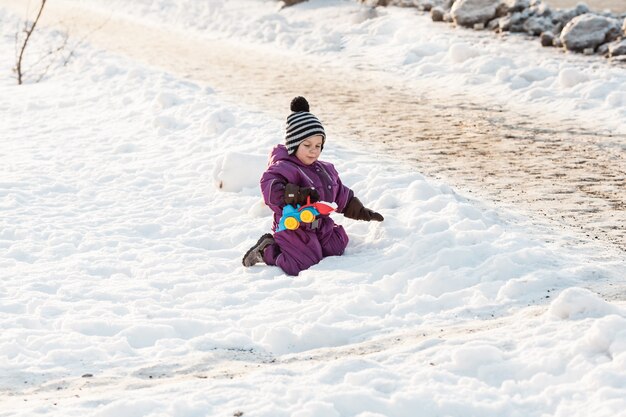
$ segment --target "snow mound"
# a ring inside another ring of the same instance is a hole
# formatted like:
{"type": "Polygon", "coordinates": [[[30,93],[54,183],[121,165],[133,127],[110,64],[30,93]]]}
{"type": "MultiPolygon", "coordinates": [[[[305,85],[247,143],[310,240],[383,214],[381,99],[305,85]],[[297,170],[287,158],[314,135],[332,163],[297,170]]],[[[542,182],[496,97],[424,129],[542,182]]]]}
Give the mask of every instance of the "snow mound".
{"type": "Polygon", "coordinates": [[[202,124],[202,131],[211,136],[217,135],[221,134],[228,129],[235,126],[236,121],[235,117],[232,112],[225,108],[221,108],[212,112],[212,113],[208,115],[202,124]]]}
{"type": "Polygon", "coordinates": [[[570,88],[585,82],[589,80],[589,77],[581,71],[573,68],[564,68],[559,72],[558,79],[559,85],[564,88],[570,88]]]}
{"type": "Polygon", "coordinates": [[[236,152],[227,152],[217,159],[213,177],[214,186],[222,191],[233,192],[238,192],[246,188],[254,188],[259,186],[259,180],[267,164],[267,158],[264,156],[240,153],[236,152]]]}
{"type": "Polygon", "coordinates": [[[551,304],[548,313],[554,317],[565,320],[569,319],[573,320],[594,317],[600,317],[612,314],[619,314],[620,310],[615,306],[602,299],[596,294],[586,289],[575,287],[562,291],[559,295],[551,304]]]}
{"type": "Polygon", "coordinates": [[[626,318],[615,315],[609,315],[596,320],[593,324],[585,333],[578,346],[580,352],[589,354],[615,358],[620,355],[626,360],[626,318]]]}
{"type": "Polygon", "coordinates": [[[478,51],[466,43],[455,43],[450,46],[449,52],[449,56],[452,62],[457,63],[462,63],[468,60],[468,59],[476,57],[480,55],[478,51]]]}

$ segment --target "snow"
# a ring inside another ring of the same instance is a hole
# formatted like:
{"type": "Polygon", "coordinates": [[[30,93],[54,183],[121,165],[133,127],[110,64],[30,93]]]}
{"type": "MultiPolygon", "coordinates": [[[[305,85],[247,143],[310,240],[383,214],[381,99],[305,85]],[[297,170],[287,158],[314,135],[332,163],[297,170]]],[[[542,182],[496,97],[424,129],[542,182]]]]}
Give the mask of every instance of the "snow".
{"type": "MultiPolygon", "coordinates": [[[[626,416],[626,304],[603,295],[607,285],[622,288],[626,261],[610,248],[562,247],[548,236],[567,232],[542,229],[512,213],[496,210],[383,155],[371,153],[343,138],[329,138],[323,153],[363,202],[386,217],[383,223],[362,223],[333,214],[352,239],[344,256],[328,258],[293,279],[274,266],[241,267],[241,256],[271,225],[271,213],[261,200],[257,180],[272,146],[281,140],[283,121],[240,105],[209,87],[82,44],[67,67],[53,69],[41,83],[16,86],[10,75],[16,18],[0,8],[0,130],[3,145],[0,157],[0,416],[212,416],[216,415],[339,417],[422,416],[626,416]]],[[[368,44],[374,57],[391,37],[403,48],[420,27],[401,25],[411,12],[390,10],[357,26],[347,43],[337,18],[362,10],[349,2],[317,1],[278,13],[273,2],[235,0],[203,2],[111,2],[117,12],[140,13],[157,21],[170,14],[172,23],[249,39],[260,34],[273,45],[327,57],[368,44]],[[304,40],[297,30],[313,33],[304,40]]],[[[429,25],[427,43],[410,47],[416,63],[429,58],[433,74],[446,79],[446,66],[458,76],[481,69],[508,85],[516,78],[522,98],[533,101],[540,82],[544,96],[562,103],[575,103],[585,95],[601,97],[589,114],[609,118],[623,111],[624,98],[607,99],[625,87],[622,75],[607,66],[591,68],[533,59],[540,55],[509,56],[500,40],[474,47],[458,38],[444,40],[450,29],[429,25]],[[559,94],[562,88],[580,90],[565,98],[559,94]]]]}

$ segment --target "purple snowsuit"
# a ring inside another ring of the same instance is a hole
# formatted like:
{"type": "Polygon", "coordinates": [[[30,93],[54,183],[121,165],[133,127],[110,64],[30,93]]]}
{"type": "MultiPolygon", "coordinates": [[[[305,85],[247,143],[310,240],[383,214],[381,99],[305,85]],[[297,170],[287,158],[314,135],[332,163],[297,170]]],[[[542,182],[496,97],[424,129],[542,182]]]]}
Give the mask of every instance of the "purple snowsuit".
{"type": "MultiPolygon", "coordinates": [[[[310,165],[305,165],[294,155],[289,155],[284,145],[277,145],[271,152],[268,168],[262,176],[260,183],[264,200],[274,213],[273,231],[277,229],[284,205],[284,192],[287,182],[302,187],[312,187],[318,191],[321,201],[337,203],[337,212],[343,213],[354,192],[343,185],[333,165],[319,160],[310,165]]],[[[326,256],[342,255],[348,243],[348,237],[343,227],[335,224],[329,216],[319,216],[316,229],[312,224],[302,223],[297,230],[286,230],[274,233],[275,243],[268,246],[263,253],[263,259],[266,264],[278,266],[290,275],[295,275],[317,263],[326,256]]]]}

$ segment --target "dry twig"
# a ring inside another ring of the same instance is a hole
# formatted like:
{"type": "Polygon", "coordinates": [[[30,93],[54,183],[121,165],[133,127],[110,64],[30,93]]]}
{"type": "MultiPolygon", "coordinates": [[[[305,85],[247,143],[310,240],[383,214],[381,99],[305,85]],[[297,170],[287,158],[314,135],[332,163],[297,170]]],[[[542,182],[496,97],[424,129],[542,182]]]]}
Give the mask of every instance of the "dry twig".
{"type": "MultiPolygon", "coordinates": [[[[18,84],[21,85],[23,80],[23,75],[22,64],[25,50],[38,22],[41,16],[47,0],[41,0],[41,4],[39,8],[38,13],[30,28],[28,27],[28,23],[25,23],[25,27],[24,31],[26,35],[22,44],[16,64],[15,71],[17,75],[18,84]]],[[[18,37],[16,34],[16,41],[18,37]]]]}

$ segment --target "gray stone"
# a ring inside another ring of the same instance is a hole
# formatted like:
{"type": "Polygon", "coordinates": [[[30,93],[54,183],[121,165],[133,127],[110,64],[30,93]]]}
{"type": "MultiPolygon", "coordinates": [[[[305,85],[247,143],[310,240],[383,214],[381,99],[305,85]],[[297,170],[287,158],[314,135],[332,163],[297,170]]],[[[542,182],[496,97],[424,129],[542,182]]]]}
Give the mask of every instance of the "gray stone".
{"type": "Polygon", "coordinates": [[[597,53],[606,57],[610,56],[609,55],[609,43],[604,43],[597,47],[596,52],[597,53]]]}
{"type": "Polygon", "coordinates": [[[453,1],[454,0],[421,0],[421,2],[424,6],[424,10],[429,11],[436,7],[442,8],[444,10],[448,10],[452,7],[453,1]]]}
{"type": "Polygon", "coordinates": [[[506,3],[502,2],[503,3],[498,4],[496,8],[496,13],[495,15],[497,18],[506,16],[507,15],[511,12],[509,12],[509,7],[506,3]]]}
{"type": "Polygon", "coordinates": [[[517,12],[513,13],[510,17],[509,32],[524,32],[524,23],[530,16],[527,10],[523,12],[517,12]]]}
{"type": "Polygon", "coordinates": [[[547,5],[542,3],[537,5],[536,5],[529,8],[530,12],[535,16],[544,17],[548,17],[552,16],[552,9],[547,5]]]}
{"type": "Polygon", "coordinates": [[[554,29],[554,25],[551,18],[542,16],[532,16],[523,23],[523,27],[524,31],[534,36],[538,36],[545,32],[550,32],[554,29]]]}
{"type": "Polygon", "coordinates": [[[589,12],[588,7],[584,4],[580,4],[576,8],[562,9],[554,9],[552,13],[552,18],[555,25],[560,25],[562,29],[567,23],[573,19],[578,16],[589,12]]]}
{"type": "Polygon", "coordinates": [[[445,9],[451,9],[455,0],[440,0],[441,4],[437,4],[439,5],[445,9]]]}
{"type": "Polygon", "coordinates": [[[282,0],[284,4],[283,7],[289,7],[305,1],[308,1],[306,0],[282,0]]]}
{"type": "MultiPolygon", "coordinates": [[[[388,6],[391,1],[392,0],[360,0],[360,2],[368,6],[373,7],[377,7],[379,6],[384,7],[388,6]]],[[[298,1],[303,1],[301,0],[295,0],[298,1]]]]}
{"type": "Polygon", "coordinates": [[[611,57],[622,56],[626,56],[626,39],[618,42],[611,43],[608,48],[610,58],[611,57]]]}
{"type": "Polygon", "coordinates": [[[485,28],[485,24],[483,23],[475,23],[473,27],[474,30],[484,30],[485,28]]]}
{"type": "Polygon", "coordinates": [[[430,14],[432,21],[436,22],[440,22],[444,20],[444,16],[445,12],[443,8],[439,7],[435,7],[430,10],[430,14]]]}
{"type": "Polygon", "coordinates": [[[579,15],[580,15],[592,12],[591,11],[588,5],[584,3],[579,3],[575,8],[575,12],[579,15]]]}
{"type": "Polygon", "coordinates": [[[554,45],[554,43],[555,35],[551,32],[547,31],[549,32],[544,32],[540,35],[540,39],[542,46],[546,47],[550,47],[554,45]]]}
{"type": "Polygon", "coordinates": [[[486,24],[490,20],[496,17],[496,10],[501,0],[456,0],[451,9],[451,14],[456,24],[461,26],[472,27],[478,23],[486,24]]]}
{"type": "Polygon", "coordinates": [[[530,0],[502,0],[499,9],[503,10],[507,14],[516,12],[520,12],[530,7],[530,0]]]}
{"type": "Polygon", "coordinates": [[[416,7],[417,5],[415,1],[411,0],[392,0],[388,2],[389,7],[390,6],[405,7],[416,7]]]}
{"type": "Polygon", "coordinates": [[[622,55],[622,56],[611,57],[610,59],[612,63],[626,64],[626,55],[622,55]]]}
{"type": "Polygon", "coordinates": [[[559,9],[555,10],[552,16],[553,20],[559,22],[560,22],[564,25],[566,24],[575,17],[578,16],[578,15],[573,7],[569,9],[559,9]]]}
{"type": "Polygon", "coordinates": [[[510,31],[511,23],[511,17],[509,16],[505,16],[498,19],[499,31],[501,32],[510,31]]]}
{"type": "Polygon", "coordinates": [[[560,36],[563,43],[568,50],[577,51],[583,51],[590,48],[594,49],[601,44],[614,37],[616,32],[619,33],[619,25],[617,20],[613,19],[591,14],[586,14],[575,17],[564,28],[560,36]]]}
{"type": "Polygon", "coordinates": [[[491,19],[487,24],[487,29],[491,31],[495,31],[499,29],[500,22],[501,18],[491,19]]]}

